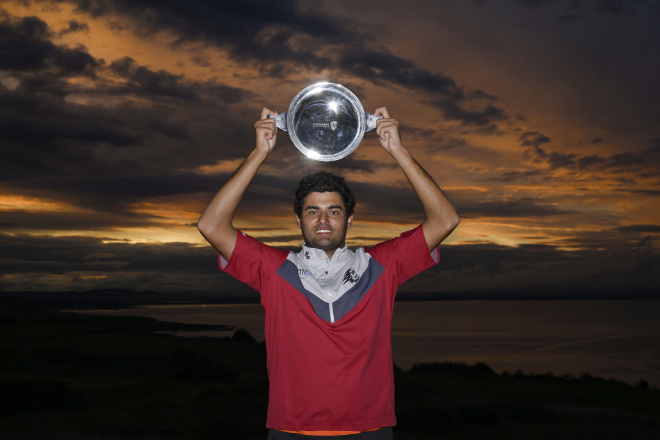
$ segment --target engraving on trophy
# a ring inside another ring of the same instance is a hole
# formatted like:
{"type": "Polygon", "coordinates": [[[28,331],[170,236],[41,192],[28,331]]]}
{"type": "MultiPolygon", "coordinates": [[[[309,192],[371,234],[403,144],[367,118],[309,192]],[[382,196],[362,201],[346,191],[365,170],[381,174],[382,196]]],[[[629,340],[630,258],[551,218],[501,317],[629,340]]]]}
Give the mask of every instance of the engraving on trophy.
{"type": "Polygon", "coordinates": [[[317,128],[329,128],[334,131],[336,130],[338,126],[338,122],[337,121],[333,121],[329,123],[325,123],[317,122],[312,123],[312,127],[317,128]]]}

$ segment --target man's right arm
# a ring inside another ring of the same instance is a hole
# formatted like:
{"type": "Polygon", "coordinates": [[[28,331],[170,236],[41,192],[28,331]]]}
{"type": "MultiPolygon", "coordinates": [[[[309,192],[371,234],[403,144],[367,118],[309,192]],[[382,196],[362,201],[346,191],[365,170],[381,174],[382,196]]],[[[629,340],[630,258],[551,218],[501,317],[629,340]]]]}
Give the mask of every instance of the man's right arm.
{"type": "Polygon", "coordinates": [[[261,115],[261,119],[254,124],[255,132],[255,148],[248,157],[239,167],[213,198],[202,213],[197,224],[198,229],[210,244],[222,255],[225,260],[229,261],[233,252],[236,242],[236,230],[233,226],[233,220],[235,212],[247,188],[263,162],[276,144],[277,130],[274,120],[268,116],[277,116],[276,112],[263,107],[261,115]]]}

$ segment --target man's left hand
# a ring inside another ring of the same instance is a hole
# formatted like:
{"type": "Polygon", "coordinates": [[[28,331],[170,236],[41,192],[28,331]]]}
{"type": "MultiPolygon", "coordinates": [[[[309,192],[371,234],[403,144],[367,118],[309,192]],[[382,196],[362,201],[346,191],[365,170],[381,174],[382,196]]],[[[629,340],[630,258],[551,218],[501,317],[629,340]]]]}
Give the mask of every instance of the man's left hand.
{"type": "Polygon", "coordinates": [[[374,116],[383,118],[377,121],[377,125],[376,132],[379,138],[380,144],[383,148],[391,154],[397,149],[402,148],[402,144],[399,132],[399,123],[396,119],[390,118],[388,111],[384,106],[375,110],[374,116]]]}

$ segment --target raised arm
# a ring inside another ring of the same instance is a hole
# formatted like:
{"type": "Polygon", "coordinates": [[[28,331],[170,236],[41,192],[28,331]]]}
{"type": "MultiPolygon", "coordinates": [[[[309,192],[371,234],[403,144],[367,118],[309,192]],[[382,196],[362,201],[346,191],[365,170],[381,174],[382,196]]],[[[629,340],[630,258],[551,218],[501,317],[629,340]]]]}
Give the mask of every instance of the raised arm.
{"type": "Polygon", "coordinates": [[[236,230],[233,226],[233,220],[235,212],[247,188],[263,162],[276,144],[277,130],[274,119],[269,119],[270,115],[274,116],[278,114],[264,107],[261,114],[261,119],[254,124],[255,134],[255,148],[251,153],[216,194],[202,213],[197,224],[198,229],[210,244],[228,261],[232,255],[236,242],[236,230]]]}
{"type": "Polygon", "coordinates": [[[383,117],[377,124],[377,132],[381,146],[390,153],[401,168],[412,186],[422,204],[426,218],[423,224],[424,235],[430,250],[438,246],[457,226],[460,220],[456,210],[432,177],[427,173],[402,144],[399,132],[399,124],[397,120],[390,118],[386,107],[375,110],[374,115],[383,117]]]}

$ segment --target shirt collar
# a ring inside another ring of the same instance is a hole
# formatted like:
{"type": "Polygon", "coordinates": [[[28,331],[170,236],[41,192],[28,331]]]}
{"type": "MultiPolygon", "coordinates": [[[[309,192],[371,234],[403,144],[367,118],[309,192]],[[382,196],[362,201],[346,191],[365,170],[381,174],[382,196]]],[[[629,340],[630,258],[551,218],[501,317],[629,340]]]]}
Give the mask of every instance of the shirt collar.
{"type": "MultiPolygon", "coordinates": [[[[314,260],[317,261],[327,262],[328,258],[326,252],[321,249],[308,247],[303,241],[301,251],[302,255],[306,261],[314,260]]],[[[338,248],[335,251],[333,255],[333,260],[342,256],[349,248],[345,245],[344,247],[338,248]]]]}

